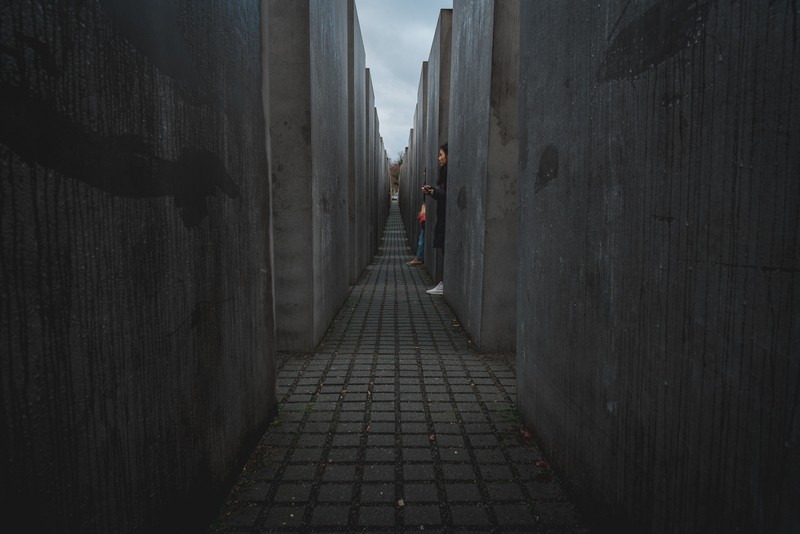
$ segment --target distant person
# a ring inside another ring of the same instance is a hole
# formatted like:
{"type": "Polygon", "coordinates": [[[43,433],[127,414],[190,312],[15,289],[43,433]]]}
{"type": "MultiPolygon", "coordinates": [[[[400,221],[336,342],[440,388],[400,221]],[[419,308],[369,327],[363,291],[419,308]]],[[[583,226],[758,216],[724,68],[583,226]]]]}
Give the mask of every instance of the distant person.
{"type": "MultiPolygon", "coordinates": [[[[431,195],[433,199],[437,202],[436,213],[436,223],[434,231],[434,237],[433,248],[441,249],[444,256],[445,232],[446,208],[447,156],[448,158],[448,144],[446,143],[440,147],[439,154],[439,175],[436,188],[426,184],[422,189],[424,194],[431,195]]],[[[431,294],[439,295],[443,294],[443,281],[439,281],[435,287],[426,291],[431,294]]]]}
{"type": "Polygon", "coordinates": [[[414,266],[422,265],[424,262],[425,225],[426,213],[426,208],[425,201],[423,200],[420,211],[418,215],[418,220],[421,227],[419,239],[418,241],[417,252],[415,256],[411,261],[407,262],[407,265],[414,266]]]}

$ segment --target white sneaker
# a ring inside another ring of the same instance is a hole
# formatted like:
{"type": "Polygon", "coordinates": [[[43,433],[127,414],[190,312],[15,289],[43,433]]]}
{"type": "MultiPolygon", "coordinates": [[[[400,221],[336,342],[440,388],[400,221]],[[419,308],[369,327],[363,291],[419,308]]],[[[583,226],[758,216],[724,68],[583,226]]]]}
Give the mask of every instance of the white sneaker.
{"type": "Polygon", "coordinates": [[[443,282],[439,282],[435,287],[426,291],[428,294],[439,295],[443,294],[443,282]]]}

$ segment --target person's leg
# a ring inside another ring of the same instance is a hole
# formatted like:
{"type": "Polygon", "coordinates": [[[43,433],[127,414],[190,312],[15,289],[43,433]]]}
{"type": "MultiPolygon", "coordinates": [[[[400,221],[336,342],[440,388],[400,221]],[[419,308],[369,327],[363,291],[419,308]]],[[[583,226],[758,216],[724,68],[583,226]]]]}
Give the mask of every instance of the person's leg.
{"type": "Polygon", "coordinates": [[[420,234],[418,242],[416,257],[417,259],[422,260],[424,259],[425,234],[425,229],[422,227],[420,234]]]}

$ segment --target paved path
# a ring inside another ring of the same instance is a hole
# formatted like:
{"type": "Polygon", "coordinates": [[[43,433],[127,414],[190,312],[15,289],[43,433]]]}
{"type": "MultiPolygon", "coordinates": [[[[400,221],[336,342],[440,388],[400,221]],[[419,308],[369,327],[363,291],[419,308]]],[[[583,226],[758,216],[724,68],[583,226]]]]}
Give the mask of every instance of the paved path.
{"type": "Polygon", "coordinates": [[[578,520],[514,411],[515,377],[513,355],[477,355],[442,297],[424,292],[433,284],[423,268],[404,265],[410,256],[397,206],[393,205],[381,250],[350,295],[319,348],[312,355],[280,355],[278,390],[280,412],[251,458],[210,532],[588,532],[578,527],[578,520]]]}

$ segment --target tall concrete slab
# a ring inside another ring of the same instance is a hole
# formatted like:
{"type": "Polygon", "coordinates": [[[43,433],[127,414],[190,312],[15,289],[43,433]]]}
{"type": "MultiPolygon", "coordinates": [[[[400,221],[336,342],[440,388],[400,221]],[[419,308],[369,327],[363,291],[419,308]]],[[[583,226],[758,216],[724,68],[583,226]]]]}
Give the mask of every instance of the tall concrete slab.
{"type": "MultiPolygon", "coordinates": [[[[426,139],[423,158],[425,167],[429,169],[420,186],[426,183],[435,187],[438,178],[439,162],[438,164],[439,147],[448,142],[449,128],[451,56],[452,32],[452,9],[441,9],[428,60],[426,139]]],[[[433,247],[433,230],[436,225],[436,201],[429,195],[426,199],[426,227],[432,230],[426,233],[425,252],[425,262],[427,270],[434,280],[441,280],[443,276],[443,255],[433,247]]]]}
{"type": "Polygon", "coordinates": [[[425,158],[425,144],[427,124],[428,102],[428,61],[422,63],[418,85],[417,102],[417,112],[415,116],[414,130],[415,136],[414,144],[412,174],[412,181],[414,185],[414,193],[415,201],[410,216],[410,224],[413,229],[408,235],[412,251],[416,251],[420,228],[416,221],[416,214],[420,209],[421,201],[425,199],[421,189],[424,179],[423,175],[427,172],[425,158]]]}
{"type": "Polygon", "coordinates": [[[380,201],[379,198],[382,157],[379,116],[376,108],[373,108],[374,122],[373,153],[373,164],[370,193],[371,193],[371,219],[370,219],[372,231],[371,256],[377,252],[383,229],[379,224],[380,201]]]}
{"type": "Polygon", "coordinates": [[[291,3],[269,0],[271,119],[274,207],[275,274],[278,350],[310,351],[317,345],[347,295],[349,277],[348,160],[348,1],[307,0],[291,3]]]}
{"type": "Polygon", "coordinates": [[[409,132],[408,146],[405,149],[402,169],[400,202],[401,216],[412,253],[416,253],[416,243],[412,243],[411,233],[416,223],[413,215],[414,205],[417,201],[418,196],[411,179],[412,173],[412,160],[414,140],[414,133],[413,128],[409,132]]]}
{"type": "Polygon", "coordinates": [[[519,410],[553,464],[596,518],[620,531],[663,533],[800,532],[800,278],[800,179],[800,119],[797,3],[790,1],[609,2],[594,4],[568,0],[559,3],[521,2],[521,219],[517,382],[519,410]]]}
{"type": "Polygon", "coordinates": [[[517,210],[519,81],[519,0],[483,0],[458,4],[454,5],[450,103],[446,258],[444,267],[445,297],[479,351],[486,352],[510,352],[516,347],[516,310],[518,215],[517,210]]]}
{"type": "Polygon", "coordinates": [[[376,166],[376,158],[375,147],[376,131],[374,90],[371,77],[370,71],[367,67],[365,75],[366,91],[366,145],[365,150],[367,157],[367,180],[366,187],[364,192],[366,201],[365,209],[367,218],[369,222],[366,236],[367,240],[367,245],[365,251],[365,259],[366,265],[370,263],[374,254],[374,242],[376,230],[373,223],[372,215],[374,208],[374,177],[376,166]]]}
{"type": "Polygon", "coordinates": [[[267,122],[266,54],[262,54],[261,25],[267,19],[258,2],[132,2],[105,0],[94,2],[0,2],[0,348],[0,508],[7,522],[31,532],[126,533],[164,531],[203,531],[227,490],[229,477],[238,473],[276,406],[267,122]]]}
{"type": "Polygon", "coordinates": [[[355,284],[366,265],[366,242],[365,235],[367,228],[364,193],[367,177],[367,156],[364,148],[366,144],[366,90],[365,67],[366,58],[363,40],[355,4],[355,0],[348,0],[348,120],[349,124],[348,177],[349,250],[348,255],[350,285],[355,284]]]}

